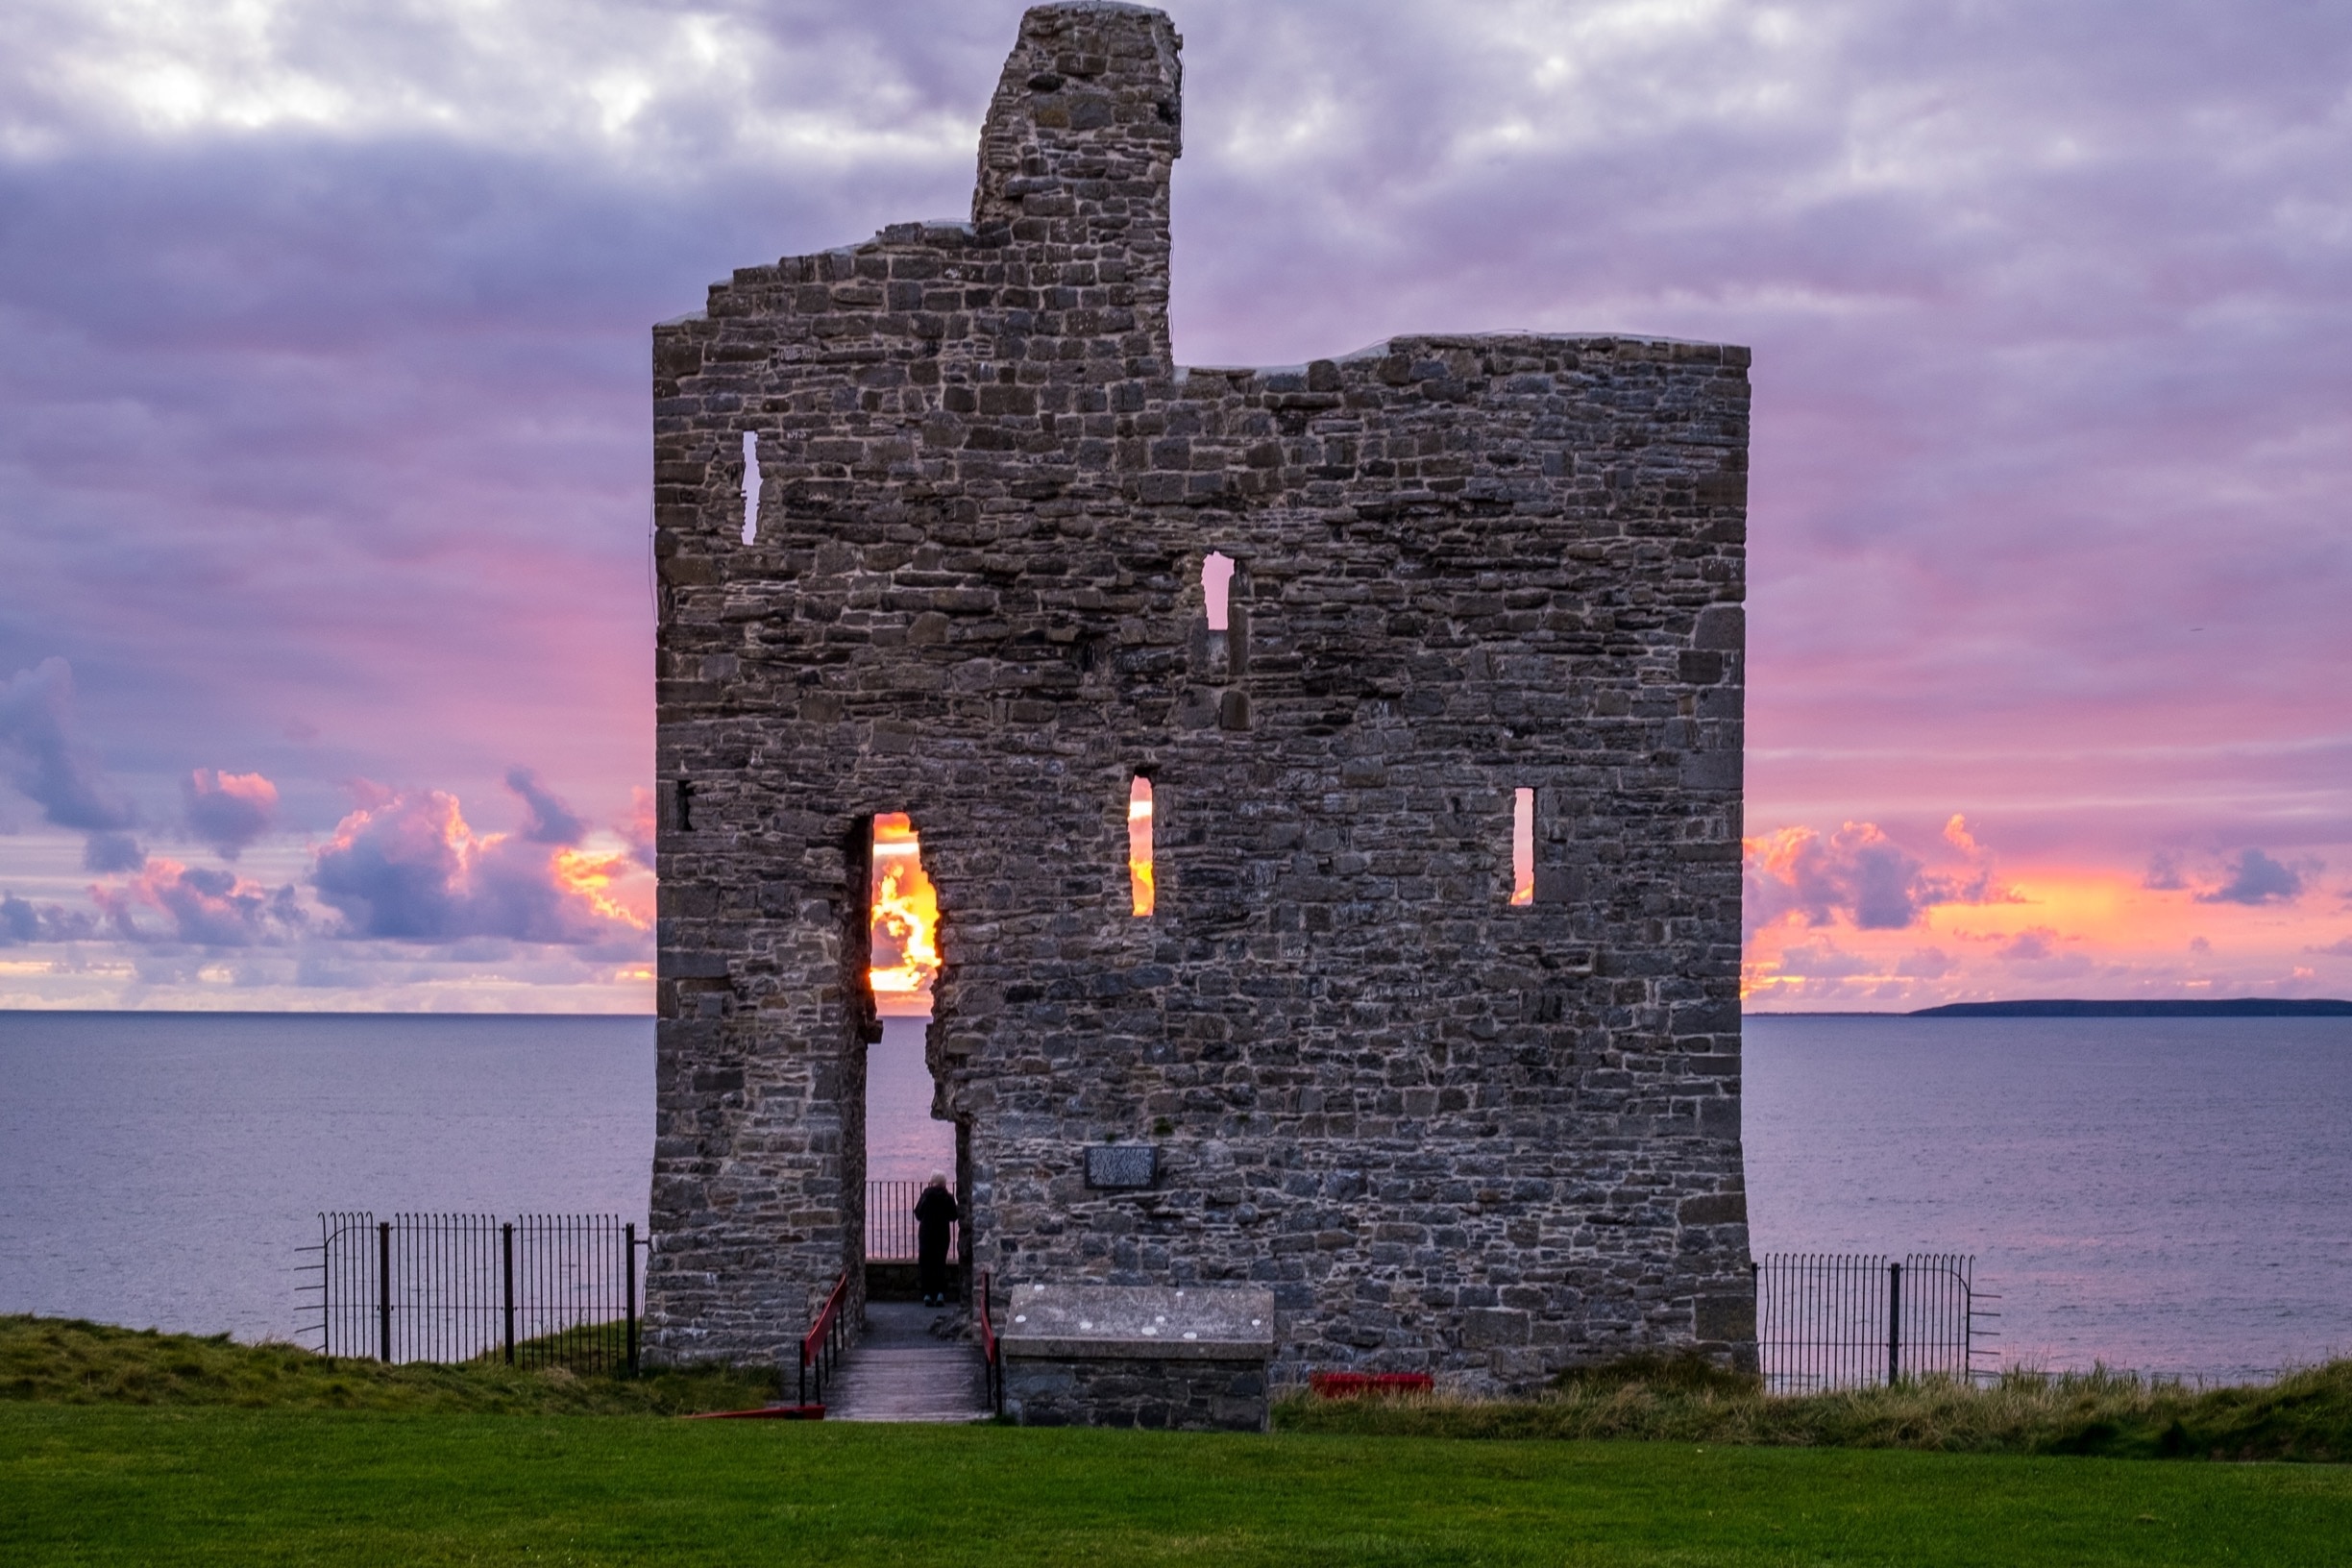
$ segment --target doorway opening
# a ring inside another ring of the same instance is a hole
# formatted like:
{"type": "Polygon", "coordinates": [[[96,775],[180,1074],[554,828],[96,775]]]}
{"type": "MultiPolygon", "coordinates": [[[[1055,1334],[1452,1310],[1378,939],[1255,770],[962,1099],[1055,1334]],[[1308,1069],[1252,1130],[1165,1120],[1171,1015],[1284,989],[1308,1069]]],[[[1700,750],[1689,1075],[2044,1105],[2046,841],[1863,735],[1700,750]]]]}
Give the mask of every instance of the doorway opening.
{"type": "MultiPolygon", "coordinates": [[[[941,1095],[927,1058],[926,1039],[933,1013],[933,987],[942,968],[937,893],[923,866],[919,831],[908,813],[884,813],[872,818],[869,890],[869,983],[880,1030],[866,1049],[863,1188],[869,1300],[918,1300],[918,1231],[913,1210],[932,1176],[943,1175],[961,1204],[958,1130],[954,1123],[933,1118],[941,1095]]],[[[961,1238],[951,1232],[948,1256],[952,1264],[962,1251],[961,1238]]]]}

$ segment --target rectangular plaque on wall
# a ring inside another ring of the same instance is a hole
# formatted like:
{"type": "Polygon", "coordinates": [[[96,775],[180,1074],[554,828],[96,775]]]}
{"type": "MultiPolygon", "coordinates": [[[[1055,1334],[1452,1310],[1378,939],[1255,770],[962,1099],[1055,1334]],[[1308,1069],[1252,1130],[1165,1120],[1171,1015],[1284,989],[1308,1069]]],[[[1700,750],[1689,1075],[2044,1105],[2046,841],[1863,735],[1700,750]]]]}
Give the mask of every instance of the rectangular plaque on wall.
{"type": "Polygon", "coordinates": [[[1153,1185],[1157,1172],[1157,1147],[1149,1144],[1089,1145],[1086,1149],[1086,1184],[1090,1188],[1145,1188],[1153,1185]]]}

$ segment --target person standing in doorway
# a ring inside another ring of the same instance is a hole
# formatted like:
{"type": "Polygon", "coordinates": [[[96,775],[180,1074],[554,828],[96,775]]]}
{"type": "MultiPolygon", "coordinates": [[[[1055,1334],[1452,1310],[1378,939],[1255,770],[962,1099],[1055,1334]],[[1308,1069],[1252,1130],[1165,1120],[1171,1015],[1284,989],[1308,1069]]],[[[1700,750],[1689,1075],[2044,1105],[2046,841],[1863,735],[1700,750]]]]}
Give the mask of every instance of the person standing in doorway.
{"type": "Polygon", "coordinates": [[[944,1173],[933,1171],[913,1211],[918,1225],[919,1288],[924,1306],[944,1306],[947,1292],[947,1258],[950,1229],[959,1217],[958,1204],[948,1190],[944,1173]]]}

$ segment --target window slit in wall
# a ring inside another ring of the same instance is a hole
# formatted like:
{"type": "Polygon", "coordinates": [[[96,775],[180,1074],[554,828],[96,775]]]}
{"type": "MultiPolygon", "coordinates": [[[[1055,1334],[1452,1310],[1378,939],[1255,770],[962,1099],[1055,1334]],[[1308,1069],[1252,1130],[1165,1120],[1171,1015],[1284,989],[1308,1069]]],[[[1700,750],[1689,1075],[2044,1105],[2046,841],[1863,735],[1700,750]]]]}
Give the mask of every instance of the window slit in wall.
{"type": "Polygon", "coordinates": [[[937,942],[939,916],[936,892],[921,864],[919,836],[906,813],[886,813],[873,817],[870,887],[870,984],[878,1015],[884,1017],[930,1017],[932,987],[942,965],[937,942]]]}
{"type": "Polygon", "coordinates": [[[757,432],[746,430],[743,434],[743,477],[742,487],[744,509],[741,542],[747,546],[757,542],[758,511],[762,481],[759,459],[757,432]]]}
{"type": "Polygon", "coordinates": [[[1213,632],[1223,632],[1229,629],[1230,589],[1235,571],[1235,562],[1220,552],[1212,551],[1203,561],[1202,576],[1208,628],[1213,632]]]}
{"type": "Polygon", "coordinates": [[[1154,802],[1152,785],[1148,778],[1139,774],[1132,781],[1128,808],[1128,862],[1131,881],[1132,914],[1139,918],[1153,915],[1156,904],[1153,831],[1154,825],[1154,802]]]}
{"type": "Polygon", "coordinates": [[[1514,791],[1511,842],[1512,879],[1509,902],[1513,905],[1531,905],[1534,900],[1535,868],[1534,825],[1534,790],[1522,786],[1514,791]]]}

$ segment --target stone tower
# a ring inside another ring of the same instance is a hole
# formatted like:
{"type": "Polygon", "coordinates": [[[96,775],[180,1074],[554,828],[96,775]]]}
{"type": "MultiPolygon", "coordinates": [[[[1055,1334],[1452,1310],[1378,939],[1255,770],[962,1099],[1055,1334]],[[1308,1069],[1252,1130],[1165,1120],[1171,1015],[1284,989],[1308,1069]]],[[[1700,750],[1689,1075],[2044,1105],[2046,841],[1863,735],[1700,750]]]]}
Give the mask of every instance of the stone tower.
{"type": "Polygon", "coordinates": [[[1000,1284],[1263,1285],[1279,1302],[1278,1377],[1327,1366],[1434,1371],[1473,1387],[1523,1387],[1563,1365],[1650,1347],[1753,1357],[1740,1134],[1738,997],[1747,350],[1618,335],[1416,335],[1293,368],[1178,369],[1169,349],[1169,178],[1181,145],[1179,37],[1159,11],[1090,0],[1029,11],[983,128],[971,223],[894,225],[864,244],[740,271],[653,337],[661,824],[659,1107],[648,1307],[656,1357],[771,1359],[845,1272],[862,1280],[868,850],[875,813],[911,813],[939,898],[943,967],[927,1043],[940,1115],[959,1124],[971,1262],[1000,1284]],[[1131,914],[1126,809],[1138,774],[1155,793],[1157,909],[1131,914]],[[1146,1187],[1090,1185],[1089,1149],[1145,1148],[1146,1187]],[[1514,800],[1532,791],[1532,898],[1513,902],[1514,800]],[[1211,551],[1234,561],[1229,626],[1210,630],[1201,568],[1211,551]],[[747,451],[758,463],[755,528],[746,528],[747,451]]]}

